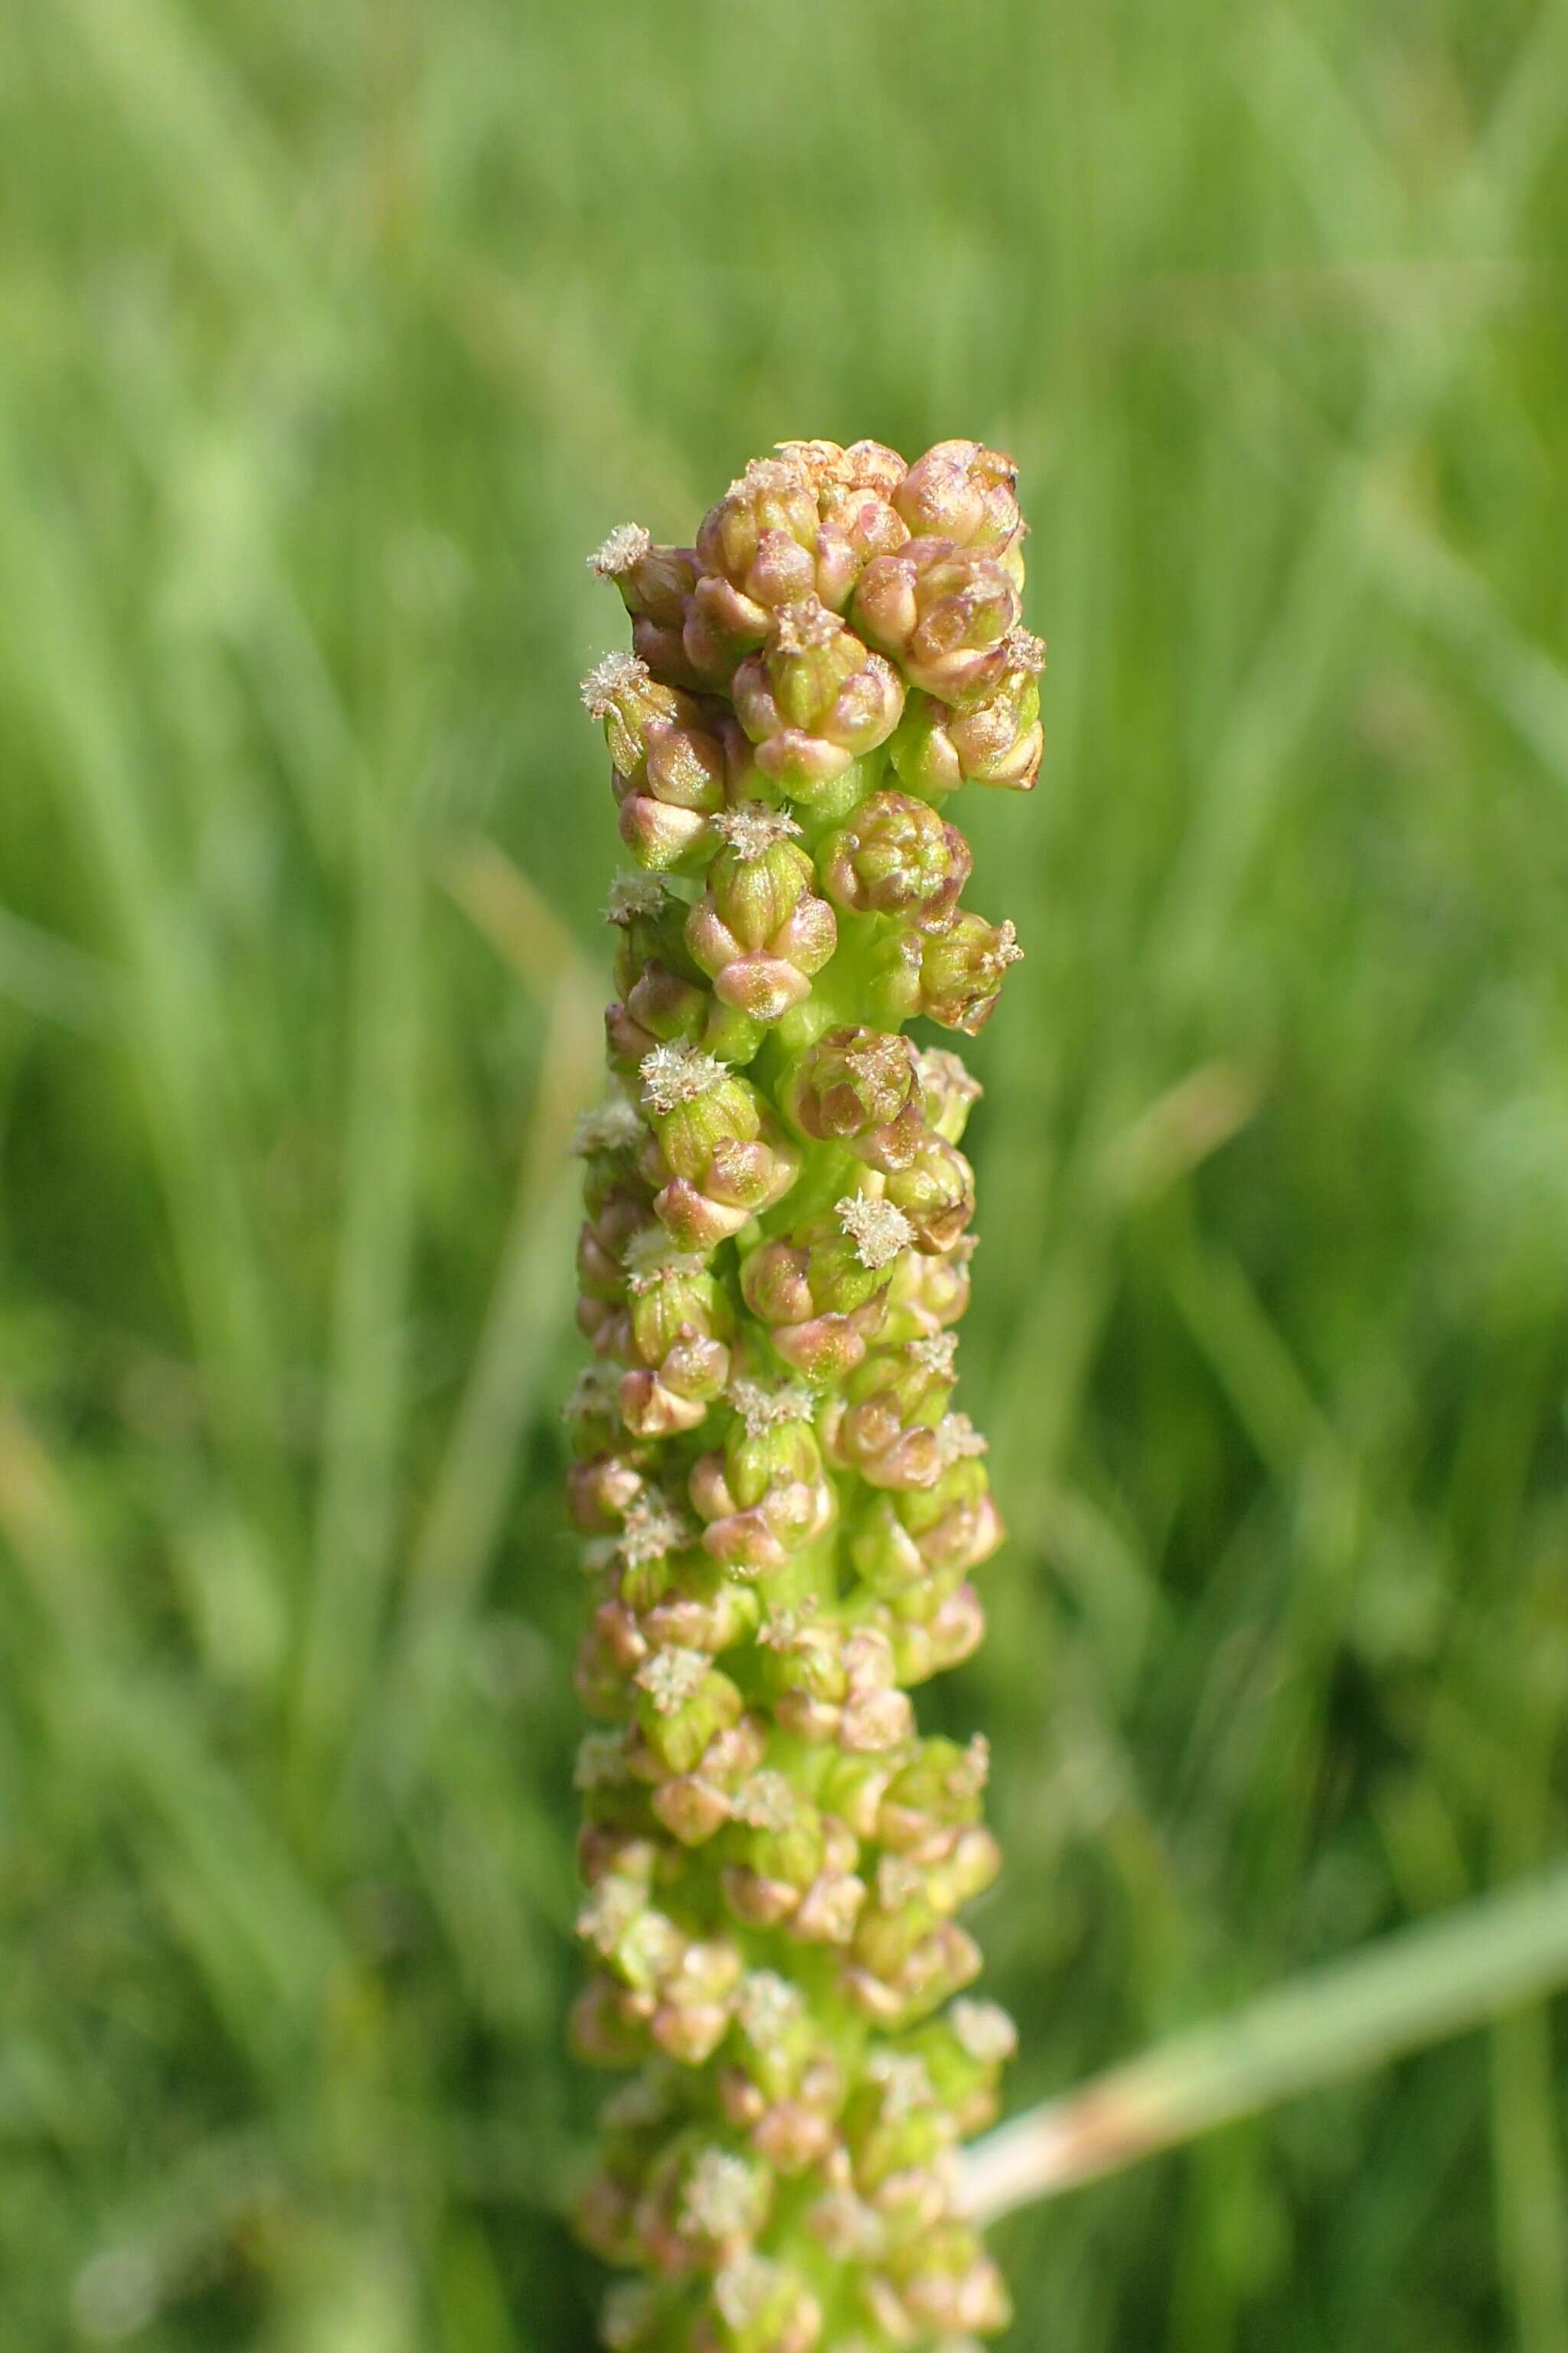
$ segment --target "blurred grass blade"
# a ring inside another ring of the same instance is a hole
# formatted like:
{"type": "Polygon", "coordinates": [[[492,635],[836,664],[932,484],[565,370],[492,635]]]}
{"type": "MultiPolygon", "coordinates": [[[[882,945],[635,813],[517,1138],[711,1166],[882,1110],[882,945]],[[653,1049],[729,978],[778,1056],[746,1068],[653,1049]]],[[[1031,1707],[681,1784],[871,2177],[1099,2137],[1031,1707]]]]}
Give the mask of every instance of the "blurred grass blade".
{"type": "Polygon", "coordinates": [[[963,2158],[964,2200],[972,2211],[987,2220],[1084,2184],[1229,2123],[1483,2022],[1568,1984],[1568,1872],[1567,1867],[1464,1908],[1458,1915],[1406,1930],[1350,1957],[1307,1974],[1215,2024],[1186,2033],[997,2129],[963,2158]]]}

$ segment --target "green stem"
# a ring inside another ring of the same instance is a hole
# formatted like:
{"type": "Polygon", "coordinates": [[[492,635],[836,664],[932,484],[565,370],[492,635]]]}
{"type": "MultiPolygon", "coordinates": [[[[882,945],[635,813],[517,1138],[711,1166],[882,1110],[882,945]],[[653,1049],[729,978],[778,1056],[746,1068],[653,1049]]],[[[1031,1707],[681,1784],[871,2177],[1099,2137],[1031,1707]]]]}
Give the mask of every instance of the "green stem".
{"type": "Polygon", "coordinates": [[[1568,1867],[1462,1908],[1447,1917],[1401,1931],[1354,1955],[1305,1974],[1224,2020],[1177,2036],[1156,2049],[1025,2114],[976,2144],[963,2159],[962,2193],[966,2208],[982,2221],[1074,2188],[1302,2093],[1473,2027],[1568,1984],[1568,1867]]]}

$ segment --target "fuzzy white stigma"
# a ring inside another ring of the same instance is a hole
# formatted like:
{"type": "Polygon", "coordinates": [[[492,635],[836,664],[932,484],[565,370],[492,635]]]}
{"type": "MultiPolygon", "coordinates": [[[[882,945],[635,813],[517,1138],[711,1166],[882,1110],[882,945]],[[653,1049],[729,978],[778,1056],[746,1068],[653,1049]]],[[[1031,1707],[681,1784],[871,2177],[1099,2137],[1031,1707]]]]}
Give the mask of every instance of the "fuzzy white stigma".
{"type": "Polygon", "coordinates": [[[727,2240],[745,2232],[752,2220],[756,2198],[756,2179],[751,2167],[742,2158],[723,2149],[711,2147],[702,2150],[692,2168],[682,2196],[678,2227],[684,2236],[727,2240]]]}
{"type": "Polygon", "coordinates": [[[976,1734],[971,1739],[959,1764],[952,1770],[949,1779],[958,1794],[976,1794],[984,1788],[989,1778],[991,1752],[989,1741],[984,1734],[976,1734]]]}
{"type": "Polygon", "coordinates": [[[982,967],[986,973],[999,975],[1011,965],[1024,959],[1025,952],[1018,941],[1015,924],[1009,918],[1004,922],[996,932],[994,944],[987,949],[980,960],[982,967]]]}
{"type": "Polygon", "coordinates": [[[761,802],[748,802],[733,809],[717,812],[709,819],[710,828],[742,862],[749,863],[762,858],[775,843],[800,836],[802,828],[789,814],[761,802]]]}
{"type": "Polygon", "coordinates": [[[580,1115],[574,1126],[571,1149],[574,1155],[584,1157],[599,1153],[614,1153],[630,1150],[642,1141],[647,1132],[637,1108],[626,1098],[616,1098],[580,1115]]]}
{"type": "Polygon", "coordinates": [[[1047,649],[1043,639],[1021,626],[1011,630],[1005,641],[1011,670],[1038,676],[1046,669],[1047,649]]]}
{"type": "Polygon", "coordinates": [[[793,1383],[773,1387],[743,1376],[732,1379],[724,1392],[725,1399],[741,1418],[750,1436],[758,1437],[773,1428],[811,1419],[815,1403],[811,1394],[802,1384],[793,1383]]]}
{"type": "Polygon", "coordinates": [[[760,498],[779,497],[808,486],[802,464],[793,454],[781,453],[776,459],[756,458],[749,461],[743,473],[731,482],[727,495],[730,500],[743,501],[760,498]]]}
{"type": "Polygon", "coordinates": [[[581,682],[580,692],[584,706],[594,719],[604,720],[616,709],[617,696],[632,690],[649,678],[647,665],[636,656],[618,649],[607,652],[581,682]]]}
{"type": "Polygon", "coordinates": [[[864,1267],[874,1271],[889,1264],[913,1242],[913,1228],[895,1204],[868,1194],[854,1194],[840,1199],[836,1205],[836,1213],[846,1234],[854,1241],[857,1257],[864,1267]]]}
{"type": "Polygon", "coordinates": [[[654,1652],[638,1670],[635,1681],[649,1696],[658,1714],[670,1715],[696,1694],[709,1672],[710,1662],[705,1652],[673,1645],[654,1652]]]}
{"type": "Polygon", "coordinates": [[[813,1595],[796,1608],[774,1608],[770,1609],[756,1639],[763,1647],[786,1651],[797,1647],[817,1606],[816,1598],[813,1595]]]}
{"type": "Polygon", "coordinates": [[[656,1227],[638,1231],[627,1243],[622,1256],[629,1292],[635,1296],[646,1295],[668,1281],[694,1278],[707,1271],[707,1260],[699,1253],[684,1252],[673,1248],[663,1229],[656,1227]]]}
{"type": "Polygon", "coordinates": [[[795,1987],[775,1972],[764,1969],[749,1972],[742,1980],[736,1998],[736,2013],[745,2035],[760,2050],[773,2049],[805,2015],[805,1998],[795,1987]]]}
{"type": "Polygon", "coordinates": [[[904,1857],[894,1854],[885,1854],[879,1862],[877,1878],[878,1901],[881,1908],[889,1912],[898,1912],[923,1892],[926,1877],[919,1867],[904,1857]]]}
{"type": "Polygon", "coordinates": [[[906,1353],[918,1364],[942,1380],[950,1380],[956,1377],[955,1363],[959,1336],[950,1330],[920,1338],[906,1344],[906,1353]]]}
{"type": "Polygon", "coordinates": [[[831,644],[844,630],[843,621],[813,595],[780,608],[775,615],[772,642],[773,649],[787,656],[795,656],[831,644]]]}
{"type": "Polygon", "coordinates": [[[786,1776],[775,1770],[762,1770],[752,1775],[736,1794],[732,1808],[734,1818],[750,1828],[776,1831],[787,1830],[795,1819],[796,1806],[794,1789],[786,1776]]]}
{"type": "Polygon", "coordinates": [[[657,875],[645,872],[632,872],[616,878],[611,886],[604,913],[605,922],[618,927],[626,927],[636,918],[655,918],[663,911],[669,894],[664,880],[657,875]]]}
{"type": "Polygon", "coordinates": [[[994,2002],[962,1998],[952,2004],[947,2020],[963,2050],[978,2065],[1000,2064],[1013,2057],[1018,2046],[1017,2028],[1006,2011],[994,2002]]]}
{"type": "Polygon", "coordinates": [[[961,1460],[982,1456],[988,1451],[988,1441],[974,1428],[968,1415],[961,1412],[945,1414],[935,1431],[940,1458],[944,1467],[951,1467],[961,1460]]]}
{"type": "Polygon", "coordinates": [[[640,1062],[639,1072],[647,1099],[655,1112],[666,1114],[714,1091],[731,1075],[724,1063],[690,1044],[663,1044],[653,1049],[640,1062]]]}
{"type": "Polygon", "coordinates": [[[586,560],[589,566],[600,578],[614,579],[632,569],[647,556],[653,544],[651,535],[641,524],[627,522],[615,527],[586,560]]]}
{"type": "Polygon", "coordinates": [[[689,1525],[657,1490],[645,1491],[635,1499],[626,1515],[616,1546],[623,1560],[630,1567],[641,1566],[684,1547],[692,1539],[689,1525]]]}

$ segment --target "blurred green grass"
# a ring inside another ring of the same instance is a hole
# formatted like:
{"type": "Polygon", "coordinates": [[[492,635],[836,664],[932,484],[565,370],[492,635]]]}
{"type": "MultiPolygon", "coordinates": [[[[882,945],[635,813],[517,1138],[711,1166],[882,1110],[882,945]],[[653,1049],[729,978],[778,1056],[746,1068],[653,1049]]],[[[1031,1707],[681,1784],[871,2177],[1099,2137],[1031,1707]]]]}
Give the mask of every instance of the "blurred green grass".
{"type": "MultiPolygon", "coordinates": [[[[784,435],[983,436],[1017,453],[1032,520],[1030,620],[1050,638],[1047,772],[1034,803],[975,795],[976,904],[1016,919],[1030,954],[981,1049],[982,1277],[964,1362],[1015,1538],[991,1576],[994,1639],[937,1707],[993,1732],[1010,1874],[976,1922],[1026,2040],[1014,2095],[1043,2094],[1305,1963],[1562,1852],[1568,1656],[1568,5],[1189,0],[542,10],[247,0],[20,0],[0,16],[0,2341],[183,2353],[578,2353],[594,2286],[556,2213],[594,2100],[559,2047],[572,1980],[568,1662],[581,1599],[561,1520],[555,1401],[574,1364],[565,1121],[593,1078],[612,815],[574,682],[620,623],[582,554],[628,512],[678,538],[747,455],[784,435]]],[[[1174,2353],[1568,2353],[1562,2053],[1539,2012],[1005,2225],[1023,2347],[1174,2353]]]]}

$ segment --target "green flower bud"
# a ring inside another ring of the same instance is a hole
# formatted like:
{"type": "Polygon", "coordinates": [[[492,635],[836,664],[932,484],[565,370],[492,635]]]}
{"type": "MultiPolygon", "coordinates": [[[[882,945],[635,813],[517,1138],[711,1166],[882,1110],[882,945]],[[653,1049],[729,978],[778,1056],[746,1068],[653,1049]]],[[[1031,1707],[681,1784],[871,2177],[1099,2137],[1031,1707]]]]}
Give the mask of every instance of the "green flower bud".
{"type": "Polygon", "coordinates": [[[850,632],[837,615],[815,597],[783,607],[773,617],[765,649],[743,661],[734,673],[733,692],[736,712],[754,747],[756,763],[765,776],[793,797],[808,801],[891,734],[901,712],[905,691],[896,670],[850,632]]]}
{"type": "Polygon", "coordinates": [[[810,977],[828,961],[837,942],[832,908],[808,888],[815,876],[811,860],[788,838],[800,830],[789,816],[759,803],[748,803],[712,818],[721,846],[710,871],[707,893],[688,917],[685,936],[689,955],[712,981],[716,996],[759,1024],[771,1023],[810,996],[810,977]]]}
{"type": "Polygon", "coordinates": [[[929,1049],[918,1057],[918,1075],[926,1124],[936,1134],[953,1145],[961,1143],[973,1105],[984,1092],[979,1082],[970,1075],[958,1055],[947,1050],[929,1049]]]}
{"type": "Polygon", "coordinates": [[[937,536],[1002,561],[1018,550],[1016,577],[1022,586],[1021,544],[1024,528],[1016,496],[1016,466],[1010,458],[972,441],[950,440],[937,444],[914,463],[890,495],[899,513],[913,536],[937,536]]]}
{"type": "Polygon", "coordinates": [[[612,758],[622,838],[639,865],[663,871],[696,860],[709,846],[707,817],[723,806],[724,756],[721,745],[705,727],[698,705],[679,691],[653,680],[645,662],[631,656],[609,653],[584,681],[581,695],[591,715],[603,721],[612,758]]]}
{"type": "Polygon", "coordinates": [[[828,1460],[837,1468],[857,1470],[871,1486],[886,1489],[931,1487],[944,1469],[938,1427],[945,1415],[955,1379],[956,1338],[952,1334],[910,1343],[896,1350],[879,1350],[848,1375],[825,1409],[821,1430],[828,1460]]]}
{"type": "Polygon", "coordinates": [[[869,645],[900,662],[908,682],[946,703],[967,706],[993,692],[1007,673],[1010,637],[1019,618],[1018,589],[1005,568],[987,556],[958,548],[949,539],[931,536],[912,539],[899,553],[876,558],[861,575],[851,607],[854,625],[869,645]]]}
{"type": "Polygon", "coordinates": [[[1043,641],[1016,628],[1006,639],[1006,664],[994,686],[982,698],[959,710],[921,692],[909,697],[901,722],[889,746],[894,771],[910,791],[935,795],[949,793],[966,781],[1027,792],[1037,781],[1044,746],[1044,730],[1040,722],[1038,677],[1046,658],[1043,641]]]}
{"type": "Polygon", "coordinates": [[[908,916],[922,929],[941,931],[950,923],[961,892],[971,871],[971,855],[961,833],[926,803],[893,790],[883,790],[861,803],[845,826],[823,841],[818,860],[823,890],[837,905],[850,913],[908,916]]]}
{"type": "Polygon", "coordinates": [[[693,550],[656,545],[642,526],[628,523],[613,530],[587,561],[599,577],[615,582],[633,624],[633,649],[656,679],[677,687],[691,687],[700,682],[685,655],[681,637],[686,604],[697,584],[699,568],[693,550]]]}
{"type": "Polygon", "coordinates": [[[886,1201],[899,1210],[911,1229],[914,1247],[918,1251],[942,1253],[953,1249],[963,1236],[974,1208],[973,1172],[962,1154],[942,1137],[926,1133],[908,1162],[893,1170],[887,1178],[886,1201]]]}
{"type": "Polygon", "coordinates": [[[961,913],[946,933],[922,942],[919,1010],[942,1026],[975,1035],[984,1027],[997,1002],[1006,970],[1024,956],[1011,922],[994,927],[974,913],[961,913]]]}
{"type": "Polygon", "coordinates": [[[710,2301],[695,2324],[690,2339],[693,2353],[812,2353],[821,2335],[821,2308],[802,2276],[786,2264],[749,2253],[727,2264],[714,2278],[710,2301]]]}
{"type": "Polygon", "coordinates": [[[650,1181],[658,1186],[653,1208],[675,1241],[685,1250],[709,1250],[781,1198],[799,1175],[799,1155],[754,1089],[711,1057],[683,1046],[651,1050],[639,1066],[644,1106],[658,1141],[658,1153],[643,1164],[650,1181]]]}
{"type": "Polygon", "coordinates": [[[885,1171],[909,1165],[925,1130],[914,1048],[903,1037],[848,1024],[826,1032],[789,1068],[780,1088],[781,1106],[795,1129],[811,1141],[837,1143],[873,1167],[885,1171]]]}

